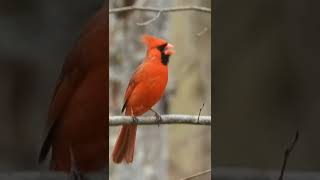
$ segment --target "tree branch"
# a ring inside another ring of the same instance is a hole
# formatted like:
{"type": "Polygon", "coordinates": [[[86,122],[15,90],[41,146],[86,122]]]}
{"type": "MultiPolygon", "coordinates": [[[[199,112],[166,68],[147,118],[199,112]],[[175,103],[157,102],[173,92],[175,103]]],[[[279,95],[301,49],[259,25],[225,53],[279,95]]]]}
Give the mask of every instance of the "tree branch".
{"type": "Polygon", "coordinates": [[[149,24],[158,19],[161,14],[164,13],[168,12],[187,11],[197,11],[211,14],[211,10],[210,8],[194,6],[185,6],[177,7],[165,8],[161,9],[152,7],[148,7],[130,6],[126,6],[128,7],[124,7],[109,9],[109,14],[122,12],[127,11],[134,11],[132,10],[142,11],[157,12],[157,15],[151,19],[148,20],[144,22],[139,23],[135,23],[140,26],[144,26],[149,24]]]}
{"type": "Polygon", "coordinates": [[[131,116],[109,116],[109,126],[117,126],[125,124],[131,124],[148,125],[165,124],[185,124],[202,125],[206,125],[210,126],[211,124],[211,116],[199,116],[199,120],[198,121],[198,116],[192,115],[161,115],[162,121],[159,122],[155,116],[141,117],[137,117],[137,122],[134,122],[131,116]]]}
{"type": "Polygon", "coordinates": [[[128,7],[124,7],[109,9],[109,14],[117,13],[119,12],[130,11],[134,10],[141,11],[158,12],[165,13],[169,12],[186,11],[195,11],[207,13],[211,14],[211,10],[210,8],[194,6],[188,6],[174,7],[164,8],[160,9],[160,8],[149,7],[131,6],[126,6],[128,7]]]}

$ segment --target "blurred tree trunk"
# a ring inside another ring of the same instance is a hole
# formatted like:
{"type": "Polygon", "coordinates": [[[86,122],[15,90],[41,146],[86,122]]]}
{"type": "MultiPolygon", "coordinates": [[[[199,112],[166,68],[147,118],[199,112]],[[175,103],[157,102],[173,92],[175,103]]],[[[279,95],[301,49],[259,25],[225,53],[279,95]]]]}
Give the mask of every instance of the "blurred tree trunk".
{"type": "MultiPolygon", "coordinates": [[[[115,14],[109,15],[109,42],[110,46],[109,69],[109,96],[110,98],[109,103],[110,115],[119,115],[123,101],[123,97],[130,78],[134,70],[144,59],[146,49],[141,42],[141,35],[146,33],[167,39],[167,17],[164,13],[155,21],[145,26],[139,26],[135,23],[140,23],[148,20],[154,17],[156,13],[132,11],[127,13],[115,14]]],[[[137,179],[142,180],[146,179],[160,180],[167,179],[167,171],[166,152],[167,148],[166,137],[167,131],[165,126],[158,127],[156,126],[142,127],[138,127],[134,162],[129,165],[115,165],[111,160],[109,165],[110,179],[116,180],[137,179]]],[[[109,1],[109,7],[112,8],[135,4],[140,6],[165,7],[170,6],[170,0],[154,1],[137,0],[135,1],[122,0],[120,1],[109,1]]],[[[119,129],[117,128],[110,128],[109,152],[111,154],[119,129]]],[[[157,104],[157,111],[164,114],[165,101],[157,104]]],[[[151,112],[146,114],[152,115],[151,112]]]]}

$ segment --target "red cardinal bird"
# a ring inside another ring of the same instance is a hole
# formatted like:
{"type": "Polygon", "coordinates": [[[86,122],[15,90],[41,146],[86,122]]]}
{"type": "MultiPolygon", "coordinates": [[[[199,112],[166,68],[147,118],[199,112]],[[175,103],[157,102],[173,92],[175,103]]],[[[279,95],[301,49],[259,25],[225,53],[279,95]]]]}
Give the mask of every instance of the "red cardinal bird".
{"type": "Polygon", "coordinates": [[[108,151],[107,147],[108,135],[108,113],[107,109],[108,105],[108,91],[107,84],[108,80],[107,61],[108,54],[107,46],[108,38],[107,33],[108,21],[106,1],[103,6],[89,22],[85,27],[75,45],[67,56],[50,105],[48,117],[50,126],[48,134],[42,146],[38,162],[42,162],[46,157],[51,147],[52,155],[50,165],[51,170],[70,172],[74,168],[83,173],[99,170],[107,166],[108,160],[108,151]]]}
{"type": "MultiPolygon", "coordinates": [[[[144,43],[147,47],[146,57],[143,62],[136,70],[132,76],[126,91],[124,99],[124,104],[122,109],[122,113],[125,109],[125,114],[133,117],[138,116],[143,114],[152,108],[159,100],[163,94],[168,80],[168,69],[169,57],[174,53],[173,46],[164,40],[148,35],[144,35],[142,39],[144,43]]],[[[115,163],[121,163],[124,159],[127,163],[131,163],[133,160],[135,141],[136,135],[137,125],[123,125],[115,145],[114,149],[112,153],[112,158],[115,163]]]]}

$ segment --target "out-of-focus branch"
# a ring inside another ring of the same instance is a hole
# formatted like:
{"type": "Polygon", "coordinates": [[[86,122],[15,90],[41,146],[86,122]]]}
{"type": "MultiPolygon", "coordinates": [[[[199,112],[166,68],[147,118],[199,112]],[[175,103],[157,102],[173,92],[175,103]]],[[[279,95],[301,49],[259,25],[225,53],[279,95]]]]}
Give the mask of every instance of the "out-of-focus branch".
{"type": "Polygon", "coordinates": [[[169,12],[186,11],[197,11],[206,13],[210,13],[211,15],[211,10],[210,8],[195,6],[183,6],[175,7],[161,8],[149,7],[131,6],[126,6],[128,7],[124,7],[109,9],[109,14],[117,13],[120,12],[136,10],[137,11],[141,11],[158,12],[164,13],[169,12]]]}
{"type": "Polygon", "coordinates": [[[183,124],[202,125],[206,125],[210,126],[211,124],[211,116],[206,116],[186,115],[161,115],[162,120],[160,122],[155,116],[141,117],[137,117],[137,120],[132,120],[134,119],[130,116],[109,116],[109,126],[117,126],[125,124],[130,124],[149,125],[166,124],[183,124]]]}
{"type": "MultiPolygon", "coordinates": [[[[75,179],[69,174],[64,172],[50,171],[42,171],[36,170],[38,171],[23,171],[5,172],[1,172],[0,175],[0,179],[11,180],[19,180],[23,179],[28,180],[66,180],[75,179]]],[[[108,178],[108,174],[104,171],[98,171],[100,172],[86,173],[83,179],[87,180],[106,179],[108,178]]]]}
{"type": "Polygon", "coordinates": [[[180,179],[182,180],[190,180],[203,175],[211,172],[211,169],[207,169],[209,170],[202,171],[191,176],[180,179]]]}

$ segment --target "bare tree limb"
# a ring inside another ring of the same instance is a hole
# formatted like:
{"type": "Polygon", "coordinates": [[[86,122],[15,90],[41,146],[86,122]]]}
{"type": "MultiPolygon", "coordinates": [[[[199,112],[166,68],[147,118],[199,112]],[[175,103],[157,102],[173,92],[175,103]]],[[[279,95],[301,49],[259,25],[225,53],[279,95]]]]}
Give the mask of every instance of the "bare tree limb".
{"type": "Polygon", "coordinates": [[[134,11],[132,10],[142,11],[157,12],[157,15],[155,16],[151,19],[144,22],[139,23],[135,23],[140,26],[144,26],[149,24],[158,19],[161,14],[164,13],[168,12],[187,11],[197,11],[207,13],[211,13],[211,9],[210,8],[194,6],[187,6],[175,7],[159,9],[160,8],[148,7],[131,6],[127,6],[125,7],[109,9],[109,14],[117,13],[127,11],[134,11]]]}
{"type": "Polygon", "coordinates": [[[206,125],[210,126],[211,124],[211,116],[199,116],[199,120],[198,121],[198,116],[192,115],[161,115],[162,120],[160,123],[155,116],[141,117],[137,117],[137,122],[134,122],[131,116],[109,116],[109,126],[117,126],[125,124],[131,124],[148,125],[165,124],[185,124],[202,125],[206,125]]]}
{"type": "Polygon", "coordinates": [[[282,166],[280,175],[278,179],[279,180],[283,180],[284,173],[286,168],[287,161],[291,152],[292,152],[299,138],[299,132],[297,129],[294,140],[292,142],[287,148],[285,151],[284,158],[282,166]]]}
{"type": "Polygon", "coordinates": [[[207,169],[209,170],[202,171],[191,176],[180,179],[183,180],[190,180],[199,176],[202,176],[203,175],[211,172],[211,169],[207,169]]]}
{"type": "Polygon", "coordinates": [[[109,14],[117,13],[120,12],[136,10],[137,11],[143,11],[167,13],[168,12],[186,11],[195,11],[207,13],[211,14],[211,10],[210,8],[195,6],[183,6],[175,7],[161,8],[163,9],[152,7],[148,7],[130,6],[126,6],[128,7],[124,7],[109,9],[109,14]]]}

